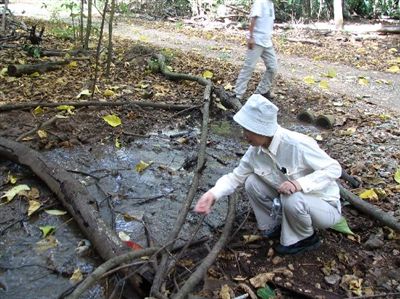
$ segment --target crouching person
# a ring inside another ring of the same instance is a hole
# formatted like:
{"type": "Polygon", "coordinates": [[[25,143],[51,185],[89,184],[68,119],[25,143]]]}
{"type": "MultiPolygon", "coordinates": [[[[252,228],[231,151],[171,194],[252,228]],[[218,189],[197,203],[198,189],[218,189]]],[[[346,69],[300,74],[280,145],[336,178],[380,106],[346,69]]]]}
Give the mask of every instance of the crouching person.
{"type": "Polygon", "coordinates": [[[261,95],[252,95],[241,109],[234,115],[234,119],[243,129],[243,135],[250,146],[238,165],[232,172],[221,177],[211,189],[202,195],[196,204],[194,210],[199,213],[206,214],[210,212],[214,201],[224,196],[232,194],[238,186],[244,184],[246,192],[255,215],[258,227],[264,237],[271,238],[280,237],[280,243],[274,248],[278,254],[295,254],[316,248],[321,244],[315,230],[328,228],[339,222],[341,215],[339,188],[335,180],[341,176],[341,167],[338,162],[327,155],[312,138],[280,127],[277,122],[277,107],[261,95]]]}

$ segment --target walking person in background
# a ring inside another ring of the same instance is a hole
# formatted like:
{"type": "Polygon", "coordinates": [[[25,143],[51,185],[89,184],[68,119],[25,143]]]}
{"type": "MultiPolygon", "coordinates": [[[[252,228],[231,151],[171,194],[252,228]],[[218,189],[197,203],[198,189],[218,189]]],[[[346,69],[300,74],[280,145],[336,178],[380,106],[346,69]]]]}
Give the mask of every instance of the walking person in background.
{"type": "Polygon", "coordinates": [[[260,94],[269,99],[272,97],[271,88],[273,81],[277,71],[277,60],[274,48],[273,49],[272,38],[273,26],[275,17],[274,8],[274,3],[270,0],[255,0],[250,13],[250,25],[247,40],[247,47],[248,47],[244,64],[240,72],[236,82],[235,89],[236,98],[240,101],[246,92],[248,83],[259,59],[261,57],[265,65],[266,69],[262,78],[257,87],[255,93],[260,94]]]}
{"type": "Polygon", "coordinates": [[[316,248],[321,244],[315,228],[326,229],[341,221],[341,210],[339,188],[335,180],[341,176],[341,167],[338,162],[327,155],[318,145],[315,140],[305,135],[282,128],[277,124],[277,114],[278,108],[263,96],[257,94],[251,96],[243,107],[235,114],[234,119],[243,129],[245,139],[251,145],[240,161],[239,165],[230,173],[223,176],[216,182],[215,186],[201,196],[196,205],[194,211],[205,214],[209,213],[215,200],[233,193],[237,187],[244,184],[246,192],[255,215],[258,227],[264,237],[269,238],[280,237],[280,243],[274,249],[280,254],[295,254],[316,248]]]}

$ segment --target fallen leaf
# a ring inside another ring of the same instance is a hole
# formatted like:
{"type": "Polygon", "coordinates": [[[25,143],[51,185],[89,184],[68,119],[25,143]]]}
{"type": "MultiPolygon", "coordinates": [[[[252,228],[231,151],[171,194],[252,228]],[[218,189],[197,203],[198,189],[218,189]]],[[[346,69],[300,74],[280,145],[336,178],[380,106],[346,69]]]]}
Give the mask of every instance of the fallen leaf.
{"type": "Polygon", "coordinates": [[[319,87],[322,89],[329,89],[329,85],[328,81],[324,80],[321,80],[319,83],[319,87]]]}
{"type": "Polygon", "coordinates": [[[118,149],[121,148],[121,144],[118,137],[116,137],[115,142],[116,149],[117,147],[118,149]]]}
{"type": "Polygon", "coordinates": [[[83,90],[78,94],[76,98],[78,98],[78,99],[83,96],[89,96],[91,95],[91,91],[89,89],[85,89],[83,90]]]}
{"type": "Polygon", "coordinates": [[[111,97],[115,95],[115,92],[113,91],[114,90],[106,89],[103,94],[103,95],[107,97],[111,97]]]}
{"type": "Polygon", "coordinates": [[[256,288],[264,287],[267,282],[272,281],[273,277],[274,279],[275,273],[271,272],[267,272],[256,275],[255,277],[254,277],[250,279],[250,283],[256,288]]]}
{"type": "Polygon", "coordinates": [[[48,137],[47,132],[44,130],[38,130],[37,133],[40,138],[43,139],[48,137]]]}
{"type": "Polygon", "coordinates": [[[400,183],[400,168],[398,169],[397,169],[394,175],[394,179],[399,185],[400,183]]]}
{"type": "Polygon", "coordinates": [[[77,283],[79,282],[83,279],[83,275],[80,269],[81,268],[76,268],[78,269],[75,269],[71,277],[70,276],[70,281],[75,282],[73,283],[77,283]]]}
{"type": "Polygon", "coordinates": [[[205,70],[207,71],[204,71],[202,75],[203,77],[203,78],[207,79],[211,79],[213,77],[213,73],[211,71],[205,70]]]}
{"type": "Polygon", "coordinates": [[[42,253],[48,250],[49,249],[55,248],[59,243],[57,239],[54,236],[50,235],[43,239],[42,239],[35,244],[35,248],[34,248],[36,253],[42,253]]]}
{"type": "Polygon", "coordinates": [[[55,231],[55,226],[51,226],[47,225],[49,226],[42,226],[38,228],[42,231],[43,237],[44,238],[51,234],[55,231]]]}
{"type": "Polygon", "coordinates": [[[74,114],[73,109],[74,111],[75,107],[70,105],[59,105],[61,106],[57,106],[56,109],[61,111],[65,111],[70,114],[74,114]]]}
{"type": "Polygon", "coordinates": [[[8,171],[6,183],[9,183],[13,185],[17,182],[17,177],[13,175],[9,172],[8,171]]]}
{"type": "Polygon", "coordinates": [[[66,211],[54,209],[49,209],[51,210],[45,210],[46,213],[53,216],[59,216],[66,215],[67,213],[66,211]]]}
{"type": "Polygon", "coordinates": [[[337,73],[335,69],[331,68],[329,68],[327,73],[326,76],[326,77],[331,78],[335,78],[337,75],[337,73]]]}
{"type": "Polygon", "coordinates": [[[359,195],[359,197],[363,199],[368,199],[374,201],[378,201],[378,196],[374,190],[375,189],[369,189],[362,191],[359,195]]]}
{"type": "Polygon", "coordinates": [[[125,241],[125,242],[130,240],[129,234],[128,236],[125,232],[121,231],[118,233],[119,238],[123,241],[125,241]]]}
{"type": "Polygon", "coordinates": [[[227,284],[223,284],[225,285],[222,285],[220,290],[219,293],[219,298],[222,299],[231,299],[230,291],[231,293],[231,291],[228,285],[227,284]]]}
{"type": "Polygon", "coordinates": [[[388,72],[393,73],[400,73],[400,69],[399,66],[395,65],[393,66],[392,66],[388,69],[387,70],[388,72]]]}
{"type": "Polygon", "coordinates": [[[313,76],[307,76],[303,78],[303,81],[308,84],[315,84],[315,81],[313,76]]]}
{"type": "Polygon", "coordinates": [[[345,234],[349,234],[354,235],[354,234],[349,227],[347,222],[345,218],[343,217],[341,217],[340,221],[334,225],[330,227],[332,229],[341,233],[345,234]]]}
{"type": "Polygon", "coordinates": [[[228,91],[232,91],[234,87],[229,83],[227,83],[224,87],[224,89],[228,91]]]}
{"type": "Polygon", "coordinates": [[[119,126],[122,123],[120,118],[118,116],[114,115],[105,115],[107,116],[103,116],[103,120],[105,120],[110,126],[115,127],[119,126]]]}
{"type": "Polygon", "coordinates": [[[37,106],[33,111],[34,116],[35,115],[39,115],[44,114],[44,111],[41,106],[37,106]]]}
{"type": "Polygon", "coordinates": [[[41,207],[41,203],[39,201],[35,200],[29,200],[28,205],[29,203],[28,212],[28,216],[30,216],[31,215],[41,207]]]}
{"type": "Polygon", "coordinates": [[[68,65],[69,68],[74,68],[78,66],[77,61],[71,61],[68,65]]]}
{"type": "Polygon", "coordinates": [[[358,81],[358,82],[360,85],[364,85],[364,86],[369,84],[369,83],[368,79],[364,78],[365,77],[360,77],[358,81]]]}
{"type": "Polygon", "coordinates": [[[389,51],[389,53],[393,54],[398,52],[399,51],[395,48],[391,48],[387,51],[389,51]]]}
{"type": "Polygon", "coordinates": [[[129,247],[134,250],[140,250],[144,248],[138,244],[137,243],[130,240],[126,241],[125,240],[125,244],[129,247]]]}
{"type": "Polygon", "coordinates": [[[146,169],[154,162],[152,161],[151,161],[148,163],[145,162],[141,160],[135,167],[136,171],[139,173],[143,172],[146,169]]]}
{"type": "Polygon", "coordinates": [[[31,189],[30,188],[28,185],[22,184],[14,187],[8,191],[3,194],[0,198],[1,199],[5,198],[5,202],[4,200],[2,200],[2,204],[10,202],[16,195],[23,191],[27,191],[31,189]]]}
{"type": "Polygon", "coordinates": [[[40,73],[36,71],[36,72],[33,73],[29,75],[29,76],[33,78],[40,77],[40,73]]]}
{"type": "Polygon", "coordinates": [[[245,244],[257,241],[262,239],[262,236],[258,235],[243,235],[244,242],[245,244]]]}

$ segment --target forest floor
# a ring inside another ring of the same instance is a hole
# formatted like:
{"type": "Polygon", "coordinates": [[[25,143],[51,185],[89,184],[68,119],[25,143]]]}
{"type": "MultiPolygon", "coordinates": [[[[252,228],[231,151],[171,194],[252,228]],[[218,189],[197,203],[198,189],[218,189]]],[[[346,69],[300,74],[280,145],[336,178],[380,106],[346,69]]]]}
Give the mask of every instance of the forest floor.
{"type": "MultiPolygon", "coordinates": [[[[338,160],[346,171],[362,181],[361,188],[351,190],[357,194],[364,194],[365,199],[400,220],[400,184],[394,177],[399,168],[400,152],[400,79],[395,67],[399,67],[399,37],[345,32],[341,34],[304,28],[277,29],[274,39],[280,62],[279,75],[273,88],[277,96],[274,101],[279,108],[281,121],[284,126],[301,131],[314,137],[331,156],[338,160]],[[312,110],[317,115],[334,115],[336,120],[333,129],[324,130],[297,122],[297,114],[304,110],[312,110]],[[290,38],[318,41],[319,45],[290,41],[290,38]]],[[[400,235],[346,204],[343,210],[350,227],[356,236],[346,236],[330,230],[320,232],[324,243],[319,250],[297,256],[276,256],[271,249],[274,241],[256,239],[250,243],[243,242],[243,236],[255,235],[254,218],[250,217],[235,238],[219,256],[218,260],[209,270],[200,294],[209,298],[217,298],[226,284],[237,296],[245,292],[239,284],[249,284],[249,279],[261,273],[270,273],[270,284],[281,297],[336,298],[358,295],[368,296],[380,294],[386,298],[397,298],[400,293],[400,235]]],[[[226,30],[217,23],[186,24],[182,21],[174,23],[127,19],[116,24],[115,33],[120,37],[115,44],[115,59],[108,79],[101,75],[95,99],[101,101],[139,101],[143,99],[170,104],[201,105],[203,87],[193,82],[173,82],[149,70],[148,62],[153,53],[163,53],[173,71],[202,76],[206,70],[213,74],[212,81],[228,90],[233,86],[243,60],[245,48],[243,30],[226,30]]],[[[67,118],[57,120],[48,127],[21,140],[50,157],[51,152],[83,148],[100,150],[105,146],[113,148],[133,148],[139,143],[139,136],[168,129],[178,131],[190,131],[199,126],[200,115],[196,110],[180,114],[162,110],[115,107],[111,108],[76,108],[74,113],[62,112],[67,118]],[[123,125],[114,129],[100,118],[110,114],[119,115],[123,125]]],[[[72,63],[62,69],[38,75],[11,77],[1,72],[1,103],[82,101],[88,96],[78,94],[92,86],[93,60],[72,63]]],[[[15,139],[58,113],[55,109],[44,108],[1,112],[0,127],[2,137],[15,139]]],[[[26,212],[27,205],[19,199],[0,207],[2,235],[11,239],[15,233],[22,239],[25,233],[33,238],[40,238],[40,234],[31,228],[36,222],[47,223],[49,216],[39,216],[35,219],[22,218],[20,227],[9,224],[26,212]]],[[[240,151],[224,139],[232,135],[224,125],[231,122],[232,111],[226,110],[216,103],[212,107],[210,124],[213,128],[208,151],[217,150],[218,157],[233,156],[245,150],[245,144],[239,143],[240,151]]],[[[19,253],[8,251],[0,258],[0,292],[8,292],[10,298],[23,298],[26,294],[11,290],[13,284],[7,274],[13,269],[9,257],[19,253]]],[[[46,24],[46,34],[42,44],[43,48],[64,49],[75,48],[71,40],[57,38],[56,27],[46,24]]],[[[37,60],[16,49],[0,48],[1,69],[12,63],[32,63],[37,60]]],[[[13,175],[27,181],[29,175],[9,164],[3,162],[1,192],[11,188],[13,175]]],[[[197,143],[192,134],[174,142],[174,149],[180,148],[183,155],[196,150],[197,143]]],[[[182,260],[182,268],[194,267],[196,257],[204,255],[205,248],[199,247],[196,252],[182,260]]],[[[248,96],[253,91],[261,75],[258,71],[249,85],[248,96]]],[[[80,165],[71,153],[61,164],[80,165]]],[[[45,191],[41,192],[47,204],[56,202],[45,191]]],[[[236,161],[230,161],[227,166],[220,165],[219,171],[232,169],[236,161]]],[[[200,189],[204,191],[213,182],[207,181],[200,189]]],[[[3,241],[2,247],[16,242],[3,241]]]]}

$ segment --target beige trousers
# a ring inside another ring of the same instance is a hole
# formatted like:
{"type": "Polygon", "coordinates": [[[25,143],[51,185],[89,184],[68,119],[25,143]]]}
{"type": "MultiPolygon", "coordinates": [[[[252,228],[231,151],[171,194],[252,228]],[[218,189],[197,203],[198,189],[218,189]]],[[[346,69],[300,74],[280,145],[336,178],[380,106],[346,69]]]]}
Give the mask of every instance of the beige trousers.
{"type": "Polygon", "coordinates": [[[321,198],[311,194],[306,194],[302,192],[297,192],[291,195],[279,195],[277,191],[256,175],[252,174],[247,179],[245,183],[245,188],[257,221],[258,229],[263,230],[268,229],[273,227],[281,222],[282,229],[281,232],[280,243],[285,246],[291,245],[310,236],[314,233],[314,228],[318,228],[323,229],[331,227],[341,219],[340,206],[335,206],[335,203],[329,203],[321,198]],[[273,219],[271,212],[273,198],[281,196],[282,212],[282,219],[273,219]]]}

